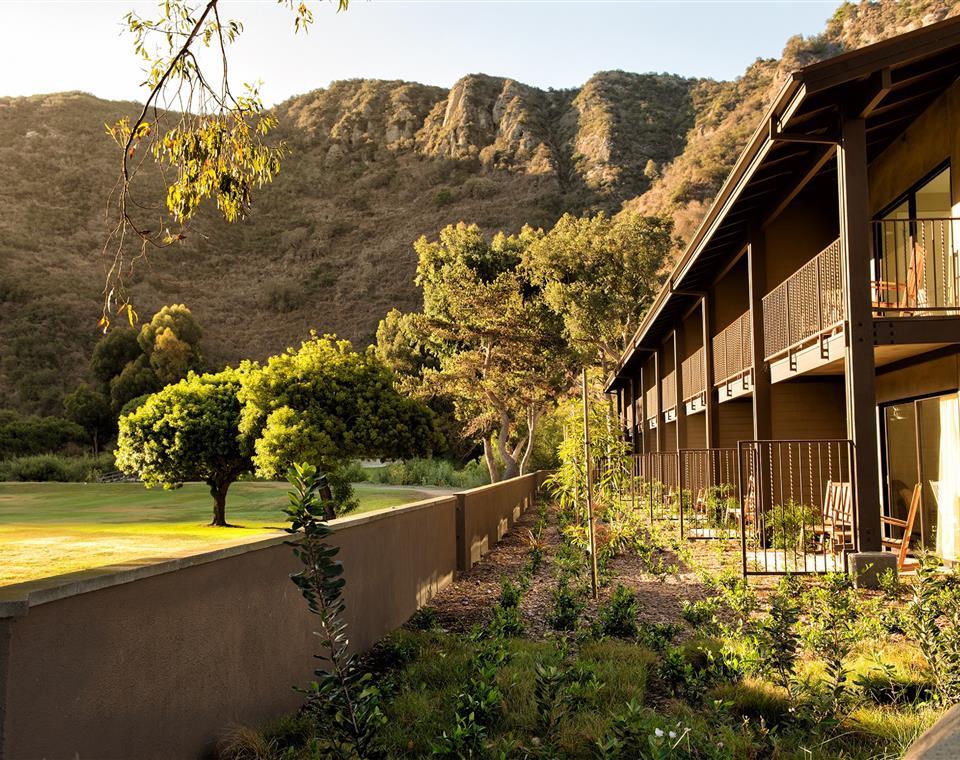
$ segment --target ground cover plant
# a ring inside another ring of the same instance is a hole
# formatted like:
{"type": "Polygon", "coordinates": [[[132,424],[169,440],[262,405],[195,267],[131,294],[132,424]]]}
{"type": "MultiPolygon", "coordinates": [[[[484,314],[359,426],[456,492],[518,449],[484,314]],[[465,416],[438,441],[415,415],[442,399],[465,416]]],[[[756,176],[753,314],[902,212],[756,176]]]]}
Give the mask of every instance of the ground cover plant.
{"type": "MultiPolygon", "coordinates": [[[[610,555],[598,600],[590,599],[586,557],[563,529],[571,516],[554,504],[529,511],[502,544],[366,657],[363,663],[379,685],[382,719],[364,757],[529,758],[896,758],[956,698],[958,577],[931,571],[914,581],[887,584],[881,592],[859,590],[842,574],[745,583],[736,570],[739,543],[698,541],[678,554],[670,545],[669,526],[639,530],[635,543],[610,555]],[[933,635],[932,620],[945,635],[933,635]]],[[[252,737],[270,748],[262,757],[328,758],[312,741],[326,730],[308,711],[255,731],[223,748],[223,758],[244,757],[252,737]]]]}

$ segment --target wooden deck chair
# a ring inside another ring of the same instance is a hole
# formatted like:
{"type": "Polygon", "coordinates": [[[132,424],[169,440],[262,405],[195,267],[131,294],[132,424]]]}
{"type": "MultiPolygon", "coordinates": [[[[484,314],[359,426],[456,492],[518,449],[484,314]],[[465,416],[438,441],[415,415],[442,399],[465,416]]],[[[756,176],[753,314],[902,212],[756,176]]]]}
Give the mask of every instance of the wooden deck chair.
{"type": "Polygon", "coordinates": [[[921,243],[915,243],[912,254],[908,263],[906,282],[900,282],[881,280],[873,282],[873,294],[874,308],[879,311],[900,310],[902,316],[908,316],[919,306],[920,286],[924,279],[926,252],[921,243]]]}
{"type": "Polygon", "coordinates": [[[821,525],[814,526],[814,533],[824,541],[829,540],[833,552],[843,551],[852,547],[853,538],[852,490],[850,482],[840,482],[828,481],[825,490],[822,511],[823,520],[821,525]]]}
{"type": "MultiPolygon", "coordinates": [[[[743,502],[745,510],[744,521],[747,524],[753,524],[756,513],[756,492],[754,476],[750,475],[748,480],[746,493],[743,502]]],[[[738,502],[738,506],[727,506],[725,513],[725,521],[735,520],[739,524],[741,517],[741,509],[738,502]]]]}
{"type": "Polygon", "coordinates": [[[908,565],[906,561],[914,525],[921,501],[922,487],[918,482],[913,489],[907,519],[903,520],[891,517],[881,516],[882,525],[903,529],[902,535],[899,539],[883,537],[881,541],[883,549],[898,553],[898,569],[902,570],[908,565]]]}
{"type": "Polygon", "coordinates": [[[707,497],[708,489],[705,487],[701,487],[698,491],[694,504],[694,511],[700,513],[706,513],[708,510],[707,497]]]}

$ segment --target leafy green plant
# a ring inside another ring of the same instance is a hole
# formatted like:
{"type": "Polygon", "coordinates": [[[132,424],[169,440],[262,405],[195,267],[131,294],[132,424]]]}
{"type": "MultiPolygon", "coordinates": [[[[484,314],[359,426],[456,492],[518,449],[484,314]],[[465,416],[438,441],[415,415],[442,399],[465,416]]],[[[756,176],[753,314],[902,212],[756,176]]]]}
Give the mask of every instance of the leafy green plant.
{"type": "Polygon", "coordinates": [[[289,533],[297,535],[297,539],[289,542],[304,568],[290,576],[307,602],[309,611],[317,617],[321,653],[315,656],[330,667],[314,671],[317,678],[306,691],[309,697],[307,708],[324,720],[329,729],[327,749],[331,756],[341,758],[368,758],[371,743],[376,731],[385,719],[380,707],[380,691],[371,682],[371,676],[361,669],[357,656],[348,651],[347,625],[342,618],[344,611],[342,565],[334,559],[340,548],[330,546],[326,541],[331,531],[323,521],[326,508],[320,495],[324,480],[312,465],[294,465],[288,475],[291,486],[289,507],[285,510],[290,523],[289,533]]]}
{"type": "Polygon", "coordinates": [[[638,633],[637,618],[639,611],[639,605],[635,593],[623,585],[619,583],[609,600],[600,607],[597,622],[599,632],[603,635],[624,638],[635,638],[638,633]]]}
{"type": "Polygon", "coordinates": [[[571,631],[575,630],[581,614],[585,608],[585,603],[570,585],[569,578],[563,573],[558,580],[556,588],[552,591],[553,607],[547,619],[548,623],[554,630],[563,631],[571,631]]]}
{"type": "Polygon", "coordinates": [[[421,607],[412,615],[408,623],[414,630],[427,631],[435,630],[438,626],[436,611],[430,607],[421,607]]]}
{"type": "Polygon", "coordinates": [[[559,665],[535,663],[535,672],[534,697],[536,705],[539,725],[548,732],[554,731],[562,718],[573,708],[580,703],[590,694],[596,693],[601,685],[594,671],[581,663],[569,663],[564,661],[559,665]]]}
{"type": "Polygon", "coordinates": [[[771,535],[771,546],[776,549],[791,551],[807,551],[815,548],[816,536],[813,529],[821,519],[819,510],[812,506],[796,502],[792,499],[783,505],[777,505],[767,512],[765,519],[766,527],[771,535]]]}
{"type": "Polygon", "coordinates": [[[769,610],[759,625],[756,650],[759,657],[759,666],[761,671],[789,693],[799,655],[800,645],[800,637],[796,627],[800,618],[799,585],[795,576],[785,576],[779,583],[776,589],[768,598],[769,610]]]}
{"type": "Polygon", "coordinates": [[[522,594],[521,590],[508,579],[504,578],[501,584],[501,594],[499,600],[500,607],[505,608],[517,608],[520,602],[522,594]]]}
{"type": "Polygon", "coordinates": [[[655,652],[664,652],[669,648],[679,633],[683,630],[683,625],[676,623],[660,623],[641,620],[638,624],[637,642],[655,652]]]}
{"type": "Polygon", "coordinates": [[[825,717],[836,717],[847,702],[849,669],[847,663],[848,656],[859,639],[858,622],[860,613],[852,578],[844,573],[830,573],[823,576],[805,596],[805,604],[808,614],[802,632],[805,643],[823,662],[824,672],[823,685],[825,689],[816,712],[826,713],[825,717]]]}
{"type": "Polygon", "coordinates": [[[955,571],[943,574],[940,570],[940,559],[934,555],[924,554],[920,558],[913,586],[912,597],[907,605],[904,617],[909,634],[917,643],[927,663],[938,699],[945,705],[960,700],[960,575],[955,571]]]}
{"type": "Polygon", "coordinates": [[[721,599],[718,597],[711,597],[707,599],[691,601],[685,599],[681,608],[681,614],[682,618],[695,628],[702,628],[712,624],[715,616],[721,605],[721,599]]]}

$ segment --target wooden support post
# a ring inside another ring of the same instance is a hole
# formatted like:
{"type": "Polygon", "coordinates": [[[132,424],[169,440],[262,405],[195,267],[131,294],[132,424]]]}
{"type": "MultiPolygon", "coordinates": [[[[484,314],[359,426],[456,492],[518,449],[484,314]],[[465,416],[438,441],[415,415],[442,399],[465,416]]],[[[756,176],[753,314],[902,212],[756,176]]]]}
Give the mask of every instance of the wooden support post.
{"type": "Polygon", "coordinates": [[[598,587],[596,550],[593,509],[593,489],[588,398],[587,383],[587,369],[582,368],[582,389],[585,469],[586,477],[586,498],[589,550],[591,562],[591,581],[592,595],[595,600],[598,594],[598,587]]]}
{"type": "Polygon", "coordinates": [[[718,399],[714,384],[712,338],[713,332],[713,320],[711,312],[711,303],[708,296],[703,296],[701,301],[702,326],[704,354],[705,410],[705,418],[706,448],[716,448],[719,444],[719,432],[718,399]]]}
{"type": "Polygon", "coordinates": [[[869,274],[871,255],[868,173],[865,121],[859,118],[844,118],[841,130],[842,140],[837,152],[840,235],[843,266],[846,325],[845,376],[848,435],[853,442],[853,472],[856,497],[857,551],[881,551],[881,511],[878,458],[878,445],[873,328],[869,274]]]}
{"type": "Polygon", "coordinates": [[[640,453],[642,426],[638,424],[638,417],[639,409],[637,401],[637,389],[638,383],[635,376],[631,375],[630,381],[631,397],[631,421],[632,427],[631,436],[632,444],[631,453],[635,455],[640,453]]]}
{"type": "Polygon", "coordinates": [[[647,441],[646,420],[648,411],[646,404],[646,396],[645,375],[642,360],[640,366],[640,413],[638,418],[639,430],[639,443],[640,449],[639,453],[646,453],[647,449],[647,441]]]}
{"type": "Polygon", "coordinates": [[[662,345],[656,349],[653,355],[654,365],[654,381],[656,405],[656,426],[655,431],[656,451],[661,452],[664,450],[664,426],[662,420],[663,403],[662,392],[662,364],[661,359],[662,345]]]}
{"type": "Polygon", "coordinates": [[[685,447],[687,442],[686,429],[687,424],[685,406],[682,401],[683,396],[681,367],[682,359],[685,349],[683,327],[673,332],[673,350],[676,396],[675,400],[676,406],[676,448],[678,452],[685,447]]]}
{"type": "Polygon", "coordinates": [[[759,229],[753,229],[747,249],[750,319],[753,377],[753,434],[755,440],[767,440],[772,438],[771,392],[770,373],[765,360],[762,302],[766,287],[766,249],[764,232],[759,229]]]}

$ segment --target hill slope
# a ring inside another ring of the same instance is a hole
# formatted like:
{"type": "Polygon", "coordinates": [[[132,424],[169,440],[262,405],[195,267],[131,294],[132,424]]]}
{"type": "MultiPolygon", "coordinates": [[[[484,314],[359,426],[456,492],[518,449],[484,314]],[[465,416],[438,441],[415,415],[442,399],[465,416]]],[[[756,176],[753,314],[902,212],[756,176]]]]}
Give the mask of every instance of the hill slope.
{"type": "MultiPolygon", "coordinates": [[[[626,209],[673,215],[683,236],[692,231],[784,76],[798,66],[946,16],[958,5],[940,0],[884,2],[841,8],[819,38],[790,40],[780,61],[758,60],[734,83],[687,79],[666,74],[598,73],[577,90],[545,91],[507,79],[471,74],[449,90],[407,82],[352,80],[291,99],[277,107],[281,135],[293,150],[275,183],[258,194],[252,216],[244,224],[228,226],[206,214],[181,248],[150,255],[127,284],[142,316],[165,303],[187,302],[205,329],[205,351],[214,366],[246,357],[262,358],[299,340],[312,328],[366,343],[389,308],[415,308],[413,240],[463,218],[489,230],[550,225],[562,212],[626,209]]],[[[28,411],[59,413],[62,395],[85,377],[87,357],[95,341],[106,232],[105,201],[115,178],[117,155],[102,126],[135,109],[132,103],[105,101],[80,92],[0,100],[0,203],[0,404],[28,411]]]]}

